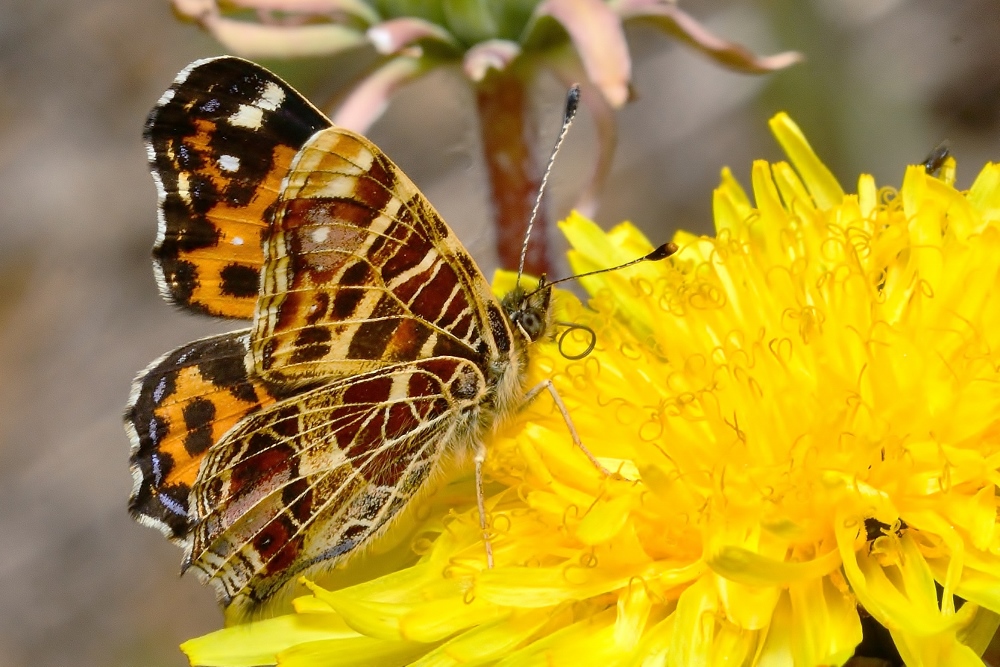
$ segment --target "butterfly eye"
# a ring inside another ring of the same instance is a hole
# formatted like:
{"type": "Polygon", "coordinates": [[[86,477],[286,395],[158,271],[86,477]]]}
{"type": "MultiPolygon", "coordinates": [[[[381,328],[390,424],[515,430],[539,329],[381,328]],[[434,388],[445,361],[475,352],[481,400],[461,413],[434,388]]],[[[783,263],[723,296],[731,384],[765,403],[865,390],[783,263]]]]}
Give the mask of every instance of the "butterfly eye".
{"type": "Polygon", "coordinates": [[[518,321],[521,326],[532,341],[537,340],[540,336],[544,327],[542,318],[533,310],[526,310],[520,314],[518,321]]]}

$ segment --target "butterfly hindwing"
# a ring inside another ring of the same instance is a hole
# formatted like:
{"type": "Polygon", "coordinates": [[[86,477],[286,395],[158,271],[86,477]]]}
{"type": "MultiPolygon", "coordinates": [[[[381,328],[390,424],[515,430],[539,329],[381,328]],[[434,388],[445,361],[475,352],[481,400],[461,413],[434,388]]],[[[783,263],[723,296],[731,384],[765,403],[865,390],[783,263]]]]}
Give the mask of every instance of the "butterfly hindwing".
{"type": "Polygon", "coordinates": [[[144,134],[151,168],[159,195],[159,232],[153,254],[158,283],[165,298],[198,312],[233,318],[251,319],[258,293],[260,270],[263,264],[262,243],[283,180],[296,154],[313,133],[330,125],[329,120],[289,86],[263,68],[239,58],[225,57],[197,61],[181,72],[148,117],[144,134]]]}
{"type": "Polygon", "coordinates": [[[155,362],[136,379],[125,418],[132,445],[130,461],[133,477],[133,491],[128,505],[133,516],[142,523],[158,528],[172,540],[181,544],[187,543],[195,521],[189,505],[189,493],[196,480],[202,460],[213,444],[242,418],[273,402],[276,398],[263,383],[248,377],[244,364],[249,332],[239,331],[196,341],[180,347],[155,362]]]}
{"type": "Polygon", "coordinates": [[[436,356],[457,356],[481,364],[489,357],[508,352],[511,344],[508,322],[477,266],[428,201],[404,173],[367,139],[342,128],[333,127],[313,136],[297,157],[276,210],[273,233],[266,239],[264,275],[251,344],[253,365],[262,376],[278,382],[301,383],[320,377],[343,376],[405,361],[436,356]]]}
{"type": "Polygon", "coordinates": [[[200,520],[194,531],[188,561],[214,581],[227,604],[238,600],[238,606],[252,606],[268,598],[293,577],[316,564],[333,565],[382,531],[439,466],[448,448],[458,448],[468,441],[478,426],[477,407],[488,387],[478,367],[462,359],[427,359],[383,369],[312,390],[300,396],[271,405],[244,420],[209,451],[191,496],[193,507],[200,520]]]}

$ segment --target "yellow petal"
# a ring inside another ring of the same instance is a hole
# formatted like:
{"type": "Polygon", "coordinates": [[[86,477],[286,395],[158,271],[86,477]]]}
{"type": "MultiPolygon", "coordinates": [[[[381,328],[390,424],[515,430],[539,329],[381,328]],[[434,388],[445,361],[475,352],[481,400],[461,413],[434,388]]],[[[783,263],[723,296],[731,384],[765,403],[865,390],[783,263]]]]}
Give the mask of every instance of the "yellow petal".
{"type": "Polygon", "coordinates": [[[840,552],[834,549],[819,557],[808,561],[779,561],[740,547],[726,546],[716,551],[706,559],[706,563],[714,571],[725,577],[752,586],[771,586],[822,578],[841,565],[840,552]]]}
{"type": "Polygon", "coordinates": [[[633,500],[631,496],[621,496],[610,500],[600,499],[590,508],[576,530],[576,536],[585,544],[594,545],[610,541],[626,523],[628,519],[633,500]]]}
{"type": "Polygon", "coordinates": [[[614,641],[613,610],[607,610],[601,613],[594,614],[582,621],[557,630],[524,648],[509,655],[498,663],[499,667],[548,667],[552,665],[575,665],[601,667],[622,655],[614,641]]]}
{"type": "Polygon", "coordinates": [[[1000,615],[985,609],[979,608],[975,605],[969,605],[973,617],[967,625],[958,631],[957,637],[960,642],[968,646],[976,655],[982,655],[993,639],[1000,625],[1000,615]]]}
{"type": "Polygon", "coordinates": [[[617,615],[614,628],[614,641],[620,651],[632,651],[641,640],[644,631],[653,605],[647,590],[639,581],[634,581],[619,596],[617,608],[617,615]]]}
{"type": "Polygon", "coordinates": [[[335,614],[306,614],[302,615],[288,615],[223,629],[183,643],[181,649],[193,665],[229,667],[250,667],[275,663],[277,654],[297,645],[330,639],[340,640],[358,638],[358,634],[335,614]]]}
{"type": "Polygon", "coordinates": [[[477,598],[470,600],[450,596],[446,598],[431,601],[417,605],[400,618],[399,623],[400,634],[403,638],[427,643],[439,641],[467,628],[488,623],[508,615],[509,611],[477,598]]]}
{"type": "Polygon", "coordinates": [[[440,646],[412,664],[415,667],[458,667],[464,665],[481,664],[509,655],[530,637],[552,621],[552,613],[547,609],[515,612],[503,620],[483,625],[464,633],[440,646]]]}
{"type": "Polygon", "coordinates": [[[844,192],[831,172],[816,155],[798,127],[784,112],[774,116],[769,122],[771,130],[803,180],[818,208],[826,210],[838,205],[844,199],[844,192]]]}
{"type": "Polygon", "coordinates": [[[364,667],[381,664],[404,665],[433,647],[415,642],[381,640],[368,637],[355,637],[333,641],[317,641],[299,644],[282,652],[278,657],[278,667],[364,667]]]}
{"type": "Polygon", "coordinates": [[[978,211],[984,222],[992,222],[1000,220],[1000,164],[991,163],[985,166],[975,180],[970,188],[967,196],[968,200],[978,211]]]}
{"type": "Polygon", "coordinates": [[[941,633],[954,626],[954,620],[945,619],[939,614],[933,577],[925,560],[913,546],[911,538],[904,534],[899,540],[906,558],[893,565],[883,568],[874,555],[854,550],[854,541],[857,534],[857,525],[844,520],[838,528],[837,539],[843,561],[844,571],[858,600],[870,614],[882,624],[897,628],[906,633],[923,636],[941,633]]]}

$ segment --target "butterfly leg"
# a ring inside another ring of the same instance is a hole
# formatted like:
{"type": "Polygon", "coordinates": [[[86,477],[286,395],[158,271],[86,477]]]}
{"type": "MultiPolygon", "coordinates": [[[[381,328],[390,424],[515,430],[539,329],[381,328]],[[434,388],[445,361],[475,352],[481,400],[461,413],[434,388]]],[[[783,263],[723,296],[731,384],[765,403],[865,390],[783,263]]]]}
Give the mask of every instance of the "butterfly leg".
{"type": "Polygon", "coordinates": [[[493,553],[488,531],[483,485],[482,467],[485,459],[486,453],[485,447],[481,445],[477,449],[475,456],[475,478],[477,501],[481,529],[485,547],[487,559],[487,565],[490,570],[494,567],[493,553]]]}
{"type": "Polygon", "coordinates": [[[587,457],[596,468],[605,476],[611,476],[611,472],[602,465],[582,441],[572,421],[567,407],[550,379],[547,379],[530,389],[525,395],[523,405],[527,405],[543,391],[548,391],[561,415],[568,429],[574,443],[587,457]]]}

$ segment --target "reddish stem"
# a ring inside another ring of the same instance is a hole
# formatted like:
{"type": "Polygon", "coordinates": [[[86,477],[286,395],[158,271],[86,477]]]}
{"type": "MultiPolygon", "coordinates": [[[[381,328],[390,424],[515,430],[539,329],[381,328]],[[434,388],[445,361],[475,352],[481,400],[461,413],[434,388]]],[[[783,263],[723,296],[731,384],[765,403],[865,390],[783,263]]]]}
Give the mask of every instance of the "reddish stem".
{"type": "MultiPolygon", "coordinates": [[[[541,181],[541,170],[537,157],[538,129],[528,104],[527,85],[529,79],[512,67],[500,72],[492,70],[477,87],[477,102],[482,140],[491,189],[493,215],[497,236],[497,248],[502,268],[517,270],[528,222],[541,181]]],[[[549,272],[550,265],[547,253],[547,216],[540,210],[533,229],[525,261],[524,272],[538,276],[549,272]]]]}

